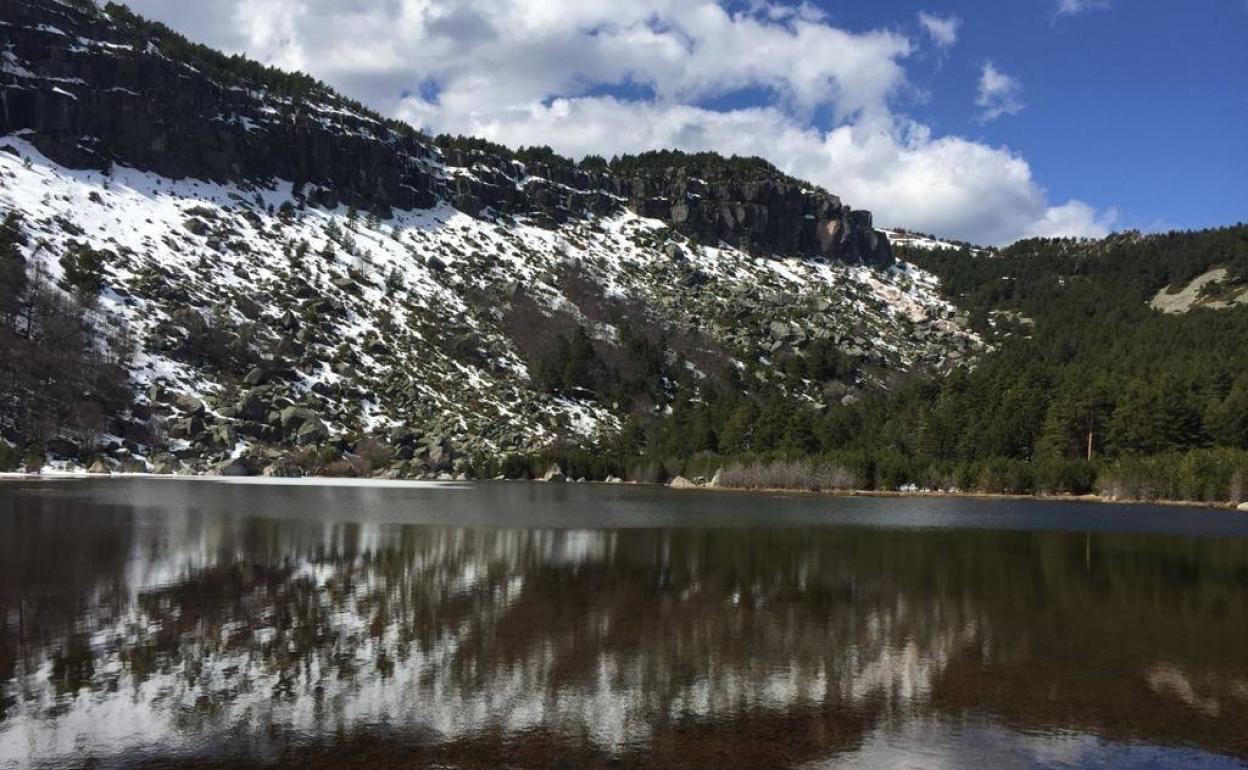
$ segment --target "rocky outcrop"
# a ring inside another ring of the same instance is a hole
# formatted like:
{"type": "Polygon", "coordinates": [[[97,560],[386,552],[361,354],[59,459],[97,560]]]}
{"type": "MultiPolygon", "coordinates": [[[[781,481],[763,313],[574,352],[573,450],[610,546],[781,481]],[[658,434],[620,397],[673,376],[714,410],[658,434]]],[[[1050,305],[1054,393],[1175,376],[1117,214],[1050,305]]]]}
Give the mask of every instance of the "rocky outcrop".
{"type": "Polygon", "coordinates": [[[779,176],[759,179],[738,179],[729,174],[710,180],[690,175],[686,169],[674,167],[620,181],[619,188],[631,208],[640,214],[669,221],[678,232],[707,244],[725,243],[758,256],[777,254],[832,257],[847,262],[884,266],[892,264],[893,256],[887,237],[873,229],[871,212],[851,210],[836,197],[779,176]]]}
{"type": "Polygon", "coordinates": [[[701,177],[675,166],[619,176],[558,163],[523,163],[491,152],[451,150],[444,155],[410,127],[384,119],[308,78],[266,70],[193,46],[167,30],[119,10],[101,11],[88,0],[29,0],[0,4],[6,46],[0,66],[0,133],[22,132],[46,156],[68,167],[102,168],[114,162],[170,177],[267,184],[279,179],[291,181],[310,203],[329,206],[348,205],[386,215],[393,209],[428,208],[443,199],[475,217],[491,211],[527,215],[554,223],[629,207],[640,214],[668,221],[676,231],[711,245],[723,242],[761,256],[776,254],[822,256],[853,263],[888,265],[894,260],[887,239],[872,228],[870,212],[852,210],[837,198],[775,173],[763,178],[701,177]]]}

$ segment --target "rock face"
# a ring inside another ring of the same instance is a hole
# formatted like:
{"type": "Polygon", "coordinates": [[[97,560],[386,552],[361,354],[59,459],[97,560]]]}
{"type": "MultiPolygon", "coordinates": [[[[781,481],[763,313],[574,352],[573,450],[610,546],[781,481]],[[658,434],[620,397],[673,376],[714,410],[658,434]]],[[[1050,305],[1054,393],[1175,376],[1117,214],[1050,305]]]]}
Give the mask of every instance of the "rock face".
{"type": "Polygon", "coordinates": [[[3,4],[9,65],[4,69],[4,130],[33,130],[30,140],[51,158],[67,166],[96,167],[115,161],[177,179],[191,177],[223,182],[275,177],[325,188],[325,197],[360,206],[424,207],[435,203],[434,178],[425,164],[433,154],[410,130],[403,132],[362,112],[327,90],[294,80],[288,94],[269,93],[264,84],[232,82],[226,73],[210,73],[215,59],[185,61],[186,52],[169,36],[135,18],[96,11],[91,3],[66,3],[59,0],[32,0],[3,4]]]}
{"type": "Polygon", "coordinates": [[[723,169],[710,168],[705,171],[673,167],[620,181],[619,188],[633,210],[644,216],[667,220],[677,231],[705,243],[726,243],[754,255],[779,254],[832,257],[847,262],[886,266],[894,262],[888,238],[873,229],[870,211],[853,211],[836,197],[782,177],[743,178],[723,169]]]}
{"type": "Polygon", "coordinates": [[[0,73],[0,133],[22,132],[46,157],[72,168],[104,168],[114,162],[174,179],[195,178],[224,183],[290,181],[310,202],[332,207],[342,203],[386,216],[393,209],[429,208],[444,199],[474,217],[491,212],[532,215],[554,222],[619,210],[622,203],[642,215],[666,220],[676,231],[709,244],[723,242],[756,255],[825,256],[852,263],[891,265],[894,259],[887,238],[873,229],[870,211],[853,211],[835,196],[808,187],[773,170],[744,176],[712,170],[660,166],[618,175],[552,162],[523,163],[485,150],[439,150],[408,126],[383,119],[307,77],[266,71],[193,46],[166,29],[117,9],[102,12],[87,0],[27,0],[0,5],[7,49],[0,73]]]}

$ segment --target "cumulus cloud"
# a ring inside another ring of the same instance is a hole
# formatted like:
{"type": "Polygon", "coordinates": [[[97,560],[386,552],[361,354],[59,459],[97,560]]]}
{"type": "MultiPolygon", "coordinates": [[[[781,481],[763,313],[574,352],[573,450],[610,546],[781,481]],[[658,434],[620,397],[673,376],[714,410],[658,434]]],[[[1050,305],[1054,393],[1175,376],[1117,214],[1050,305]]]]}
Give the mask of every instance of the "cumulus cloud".
{"type": "MultiPolygon", "coordinates": [[[[726,7],[715,0],[637,0],[589,3],[573,0],[224,0],[211,4],[132,0],[135,10],[161,20],[199,40],[276,65],[308,71],[378,109],[430,131],[473,134],[511,145],[547,144],[569,155],[614,154],[664,147],[763,155],[786,171],[826,187],[855,207],[873,209],[878,221],[992,244],[1055,228],[1070,228],[1069,234],[1096,235],[1106,230],[1106,217],[1077,201],[1053,207],[1024,159],[1007,150],[952,136],[939,137],[904,114],[904,105],[918,94],[903,66],[915,47],[907,36],[895,30],[849,31],[836,27],[814,6],[761,0],[726,7]]],[[[937,46],[954,44],[958,20],[926,14],[919,21],[937,46]]],[[[1011,105],[1007,99],[984,109],[1011,105]]]]}
{"type": "Polygon", "coordinates": [[[1099,236],[1109,232],[1117,224],[1118,214],[1114,208],[1099,212],[1087,204],[1074,199],[1063,205],[1048,208],[1044,217],[1033,223],[1024,234],[1031,237],[1047,237],[1067,235],[1078,235],[1099,236]]]}
{"type": "Polygon", "coordinates": [[[951,47],[956,43],[959,29],[962,23],[961,19],[955,16],[942,17],[925,11],[920,11],[918,15],[919,24],[935,45],[942,49],[951,47]]]}
{"type": "Polygon", "coordinates": [[[983,65],[978,85],[976,104],[980,109],[980,118],[982,122],[988,122],[1004,115],[1013,115],[1022,111],[1024,105],[1021,99],[1022,84],[1017,79],[998,70],[990,60],[983,65]]]}

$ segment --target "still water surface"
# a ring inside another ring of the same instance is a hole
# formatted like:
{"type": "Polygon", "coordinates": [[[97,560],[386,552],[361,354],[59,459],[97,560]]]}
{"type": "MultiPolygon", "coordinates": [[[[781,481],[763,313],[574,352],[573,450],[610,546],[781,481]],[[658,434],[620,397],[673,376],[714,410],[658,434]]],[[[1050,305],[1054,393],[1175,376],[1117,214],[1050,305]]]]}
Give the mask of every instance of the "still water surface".
{"type": "Polygon", "coordinates": [[[381,767],[500,768],[1248,768],[1248,516],[1225,512],[1044,502],[790,497],[576,485],[287,486],[165,480],[0,483],[0,768],[381,767]]]}

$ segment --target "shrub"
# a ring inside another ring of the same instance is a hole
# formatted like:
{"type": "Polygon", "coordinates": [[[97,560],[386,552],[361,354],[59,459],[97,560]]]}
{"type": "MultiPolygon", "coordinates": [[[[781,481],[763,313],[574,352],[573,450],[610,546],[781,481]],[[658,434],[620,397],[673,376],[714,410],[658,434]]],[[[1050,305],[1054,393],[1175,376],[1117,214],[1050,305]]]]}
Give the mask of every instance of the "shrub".
{"type": "Polygon", "coordinates": [[[979,464],[975,487],[978,491],[996,494],[1032,494],[1035,490],[1035,482],[1033,470],[1030,464],[1020,460],[999,457],[987,460],[979,464]]]}
{"type": "Polygon", "coordinates": [[[724,468],[720,476],[720,485],[731,488],[824,491],[853,489],[862,487],[861,479],[843,465],[824,459],[777,459],[773,460],[734,461],[724,468]]]}
{"type": "Polygon", "coordinates": [[[393,461],[395,454],[394,449],[388,445],[373,438],[365,438],[355,445],[354,454],[362,468],[364,475],[386,467],[393,461]]]}
{"type": "Polygon", "coordinates": [[[1062,494],[1083,495],[1092,492],[1096,484],[1097,470],[1094,464],[1085,460],[1050,459],[1042,461],[1037,464],[1035,476],[1037,491],[1048,494],[1062,494]]]}
{"type": "Polygon", "coordinates": [[[1248,488],[1248,451],[1226,448],[1215,448],[1150,456],[1124,456],[1103,468],[1097,482],[1097,490],[1106,496],[1123,499],[1152,500],[1184,500],[1236,503],[1242,501],[1248,488]]]}

